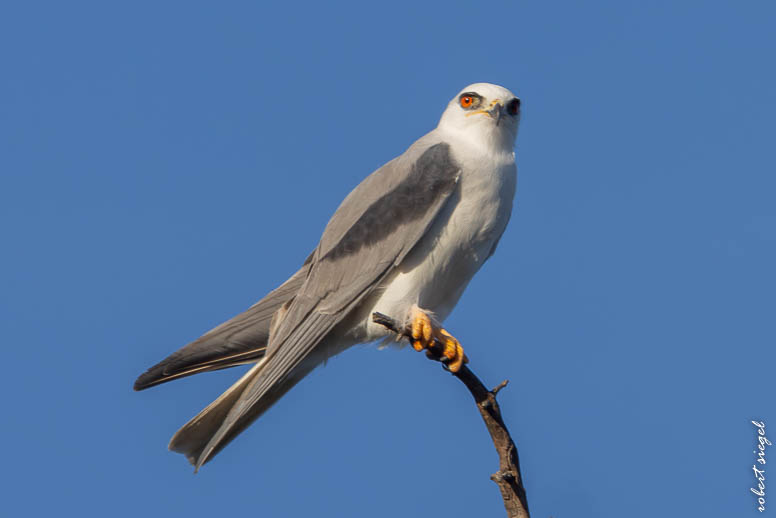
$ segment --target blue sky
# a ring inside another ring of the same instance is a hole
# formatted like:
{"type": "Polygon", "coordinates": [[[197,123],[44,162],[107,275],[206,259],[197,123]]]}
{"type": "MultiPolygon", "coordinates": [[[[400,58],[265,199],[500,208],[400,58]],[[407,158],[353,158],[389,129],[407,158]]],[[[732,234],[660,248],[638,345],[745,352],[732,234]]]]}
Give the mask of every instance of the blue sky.
{"type": "MultiPolygon", "coordinates": [[[[160,358],[256,301],[291,274],[312,249],[333,209],[360,180],[435,126],[447,101],[462,87],[478,80],[503,84],[523,98],[523,116],[517,145],[519,177],[515,213],[495,256],[478,275],[446,324],[465,345],[472,367],[488,385],[511,379],[498,398],[519,448],[530,506],[535,517],[758,516],[751,488],[757,418],[776,439],[774,348],[776,233],[774,158],[776,8],[772,2],[414,2],[334,4],[31,2],[0,6],[0,224],[2,231],[0,319],[4,344],[3,505],[9,516],[46,516],[71,510],[82,516],[479,516],[502,516],[500,494],[489,478],[498,461],[464,386],[409,349],[380,351],[368,346],[352,349],[315,372],[196,476],[181,456],[165,451],[171,434],[239,376],[241,369],[198,376],[136,394],[130,389],[136,376],[160,358]]],[[[767,487],[768,516],[776,505],[776,488],[767,487]]]]}

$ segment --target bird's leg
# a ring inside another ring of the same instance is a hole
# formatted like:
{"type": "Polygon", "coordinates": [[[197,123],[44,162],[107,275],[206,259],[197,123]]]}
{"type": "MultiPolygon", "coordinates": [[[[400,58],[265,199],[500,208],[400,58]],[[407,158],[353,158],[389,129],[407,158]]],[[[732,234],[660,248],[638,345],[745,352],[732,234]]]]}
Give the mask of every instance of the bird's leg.
{"type": "Polygon", "coordinates": [[[458,372],[463,364],[468,362],[461,345],[456,339],[443,328],[434,326],[430,317],[420,309],[414,307],[411,320],[411,343],[416,352],[426,349],[428,357],[445,363],[451,372],[458,372]]]}

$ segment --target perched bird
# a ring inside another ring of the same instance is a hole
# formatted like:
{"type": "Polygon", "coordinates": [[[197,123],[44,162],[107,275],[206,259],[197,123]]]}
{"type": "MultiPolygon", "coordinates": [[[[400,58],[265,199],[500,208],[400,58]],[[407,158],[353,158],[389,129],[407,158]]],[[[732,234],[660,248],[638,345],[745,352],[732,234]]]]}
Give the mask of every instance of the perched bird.
{"type": "Polygon", "coordinates": [[[134,389],[139,390],[196,373],[251,363],[256,364],[222,395],[182,427],[172,438],[168,448],[186,455],[197,470],[319,364],[355,344],[388,338],[389,331],[371,321],[372,312],[380,312],[407,324],[412,330],[411,342],[416,351],[429,347],[436,338],[443,343],[448,369],[457,372],[466,359],[461,344],[441,327],[479,267],[493,254],[510,217],[516,186],[515,144],[520,114],[520,100],[504,87],[479,82],[465,88],[449,102],[436,128],[412,144],[405,152],[367,177],[346,197],[328,223],[316,248],[293,276],[246,311],[225,322],[152,367],[135,381],[134,389]]]}

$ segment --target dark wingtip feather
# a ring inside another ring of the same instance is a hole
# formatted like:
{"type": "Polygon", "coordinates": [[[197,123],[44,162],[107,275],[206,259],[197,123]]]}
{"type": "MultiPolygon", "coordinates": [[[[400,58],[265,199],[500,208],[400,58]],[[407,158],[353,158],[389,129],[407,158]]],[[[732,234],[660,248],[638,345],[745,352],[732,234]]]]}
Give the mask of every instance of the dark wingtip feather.
{"type": "Polygon", "coordinates": [[[161,382],[159,379],[162,374],[161,370],[156,368],[152,367],[138,377],[135,381],[133,387],[134,391],[141,391],[145,389],[149,388],[161,382]]]}
{"type": "MultiPolygon", "coordinates": [[[[266,348],[264,344],[242,352],[231,354],[225,354],[218,350],[207,352],[210,354],[195,354],[187,355],[189,346],[185,347],[149,369],[138,377],[134,384],[134,391],[140,391],[164,383],[202,372],[213,371],[259,361],[264,355],[266,348]]],[[[189,345],[197,345],[196,341],[189,345]]],[[[245,348],[242,344],[240,347],[245,348]]]]}
{"type": "Polygon", "coordinates": [[[141,391],[166,382],[200,372],[199,365],[193,365],[177,370],[171,370],[170,367],[174,363],[170,360],[180,353],[176,353],[149,368],[136,379],[133,387],[135,391],[141,391]]]}
{"type": "Polygon", "coordinates": [[[312,256],[311,253],[304,266],[283,284],[247,310],[208,332],[201,337],[175,352],[139,376],[134,384],[134,391],[140,391],[170,381],[201,372],[217,370],[260,360],[264,355],[272,317],[276,310],[294,296],[305,280],[312,256]]]}

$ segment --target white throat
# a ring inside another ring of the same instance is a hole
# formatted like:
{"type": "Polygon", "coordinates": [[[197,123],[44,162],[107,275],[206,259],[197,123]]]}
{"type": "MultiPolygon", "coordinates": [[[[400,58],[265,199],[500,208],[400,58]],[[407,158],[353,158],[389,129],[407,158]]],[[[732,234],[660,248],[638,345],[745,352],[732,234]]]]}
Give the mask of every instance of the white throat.
{"type": "Polygon", "coordinates": [[[444,124],[442,120],[436,130],[443,135],[449,140],[453,140],[466,146],[472,148],[489,155],[505,155],[514,156],[515,137],[507,129],[506,131],[496,126],[489,121],[485,121],[490,127],[485,124],[473,124],[462,127],[454,124],[444,124]]]}

